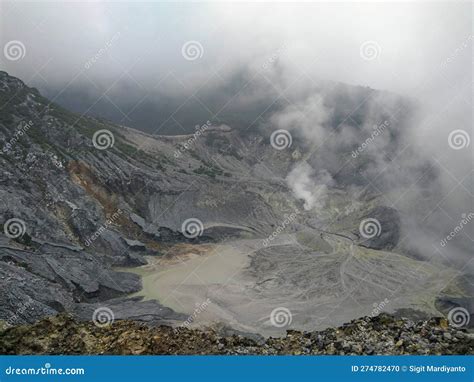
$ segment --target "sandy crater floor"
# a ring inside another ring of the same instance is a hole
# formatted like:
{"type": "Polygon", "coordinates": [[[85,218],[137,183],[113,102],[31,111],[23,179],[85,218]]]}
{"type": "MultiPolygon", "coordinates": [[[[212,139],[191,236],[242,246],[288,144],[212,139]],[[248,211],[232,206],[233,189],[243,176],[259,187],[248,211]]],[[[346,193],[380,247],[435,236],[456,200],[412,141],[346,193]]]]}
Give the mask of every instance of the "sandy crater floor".
{"type": "Polygon", "coordinates": [[[434,307],[434,301],[440,290],[454,274],[453,269],[441,269],[431,264],[414,260],[394,253],[370,250],[353,245],[350,241],[334,235],[326,235],[325,239],[332,249],[329,253],[319,252],[298,243],[295,235],[280,235],[270,246],[264,248],[262,239],[239,240],[219,245],[191,246],[176,256],[147,257],[149,264],[132,270],[142,276],[143,289],[134,296],[142,296],[146,299],[154,299],[178,312],[186,313],[193,317],[193,326],[206,326],[219,322],[228,324],[236,329],[268,335],[280,335],[290,328],[305,330],[318,330],[341,324],[362,316],[369,315],[376,310],[393,312],[401,308],[411,308],[433,315],[439,314],[434,307]],[[270,319],[273,310],[283,308],[275,321],[270,319]]]}

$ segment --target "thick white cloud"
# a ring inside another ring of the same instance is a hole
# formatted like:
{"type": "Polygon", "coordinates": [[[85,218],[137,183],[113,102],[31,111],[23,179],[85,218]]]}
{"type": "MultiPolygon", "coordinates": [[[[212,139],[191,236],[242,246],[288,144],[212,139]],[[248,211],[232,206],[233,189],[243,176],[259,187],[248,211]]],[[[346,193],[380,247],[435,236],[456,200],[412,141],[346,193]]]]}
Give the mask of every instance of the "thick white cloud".
{"type": "MultiPolygon", "coordinates": [[[[410,94],[423,89],[415,89],[441,68],[471,33],[471,13],[469,4],[437,3],[284,3],[236,4],[116,3],[2,2],[1,7],[1,41],[20,40],[25,44],[28,53],[21,62],[11,63],[4,59],[1,64],[14,74],[29,79],[39,69],[47,81],[67,81],[73,78],[86,62],[118,35],[101,59],[88,73],[92,80],[115,79],[126,69],[132,68],[133,76],[143,84],[155,84],[161,74],[174,70],[187,86],[197,85],[208,79],[214,69],[219,69],[223,75],[243,66],[259,70],[263,64],[278,65],[281,70],[280,77],[289,83],[303,71],[311,77],[329,79],[410,94]],[[201,60],[188,62],[181,55],[182,44],[190,40],[200,41],[204,51],[201,60]],[[374,60],[364,60],[360,54],[361,45],[371,40],[381,49],[374,60]]],[[[450,81],[455,81],[470,62],[469,48],[452,59],[450,65],[444,65],[443,74],[450,81]]]]}

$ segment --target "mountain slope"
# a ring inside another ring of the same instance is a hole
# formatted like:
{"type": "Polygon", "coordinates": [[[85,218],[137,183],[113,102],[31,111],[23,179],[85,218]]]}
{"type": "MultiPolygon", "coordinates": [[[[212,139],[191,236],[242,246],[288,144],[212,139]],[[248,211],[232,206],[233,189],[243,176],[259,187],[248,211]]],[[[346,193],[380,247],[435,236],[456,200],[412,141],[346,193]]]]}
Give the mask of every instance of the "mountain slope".
{"type": "Polygon", "coordinates": [[[339,324],[370,313],[385,298],[391,302],[383,309],[394,313],[402,309],[410,314],[439,315],[434,303],[440,294],[463,298],[464,292],[456,283],[456,271],[437,264],[429,264],[406,256],[398,246],[401,228],[397,210],[384,205],[382,196],[333,183],[326,185],[315,206],[308,209],[292,192],[286,176],[309,150],[297,136],[289,150],[276,150],[269,142],[271,131],[242,132],[214,121],[201,121],[193,135],[167,137],[150,135],[105,121],[71,113],[52,103],[14,77],[0,71],[0,139],[2,143],[0,185],[0,209],[3,227],[0,237],[0,288],[6,291],[0,298],[0,318],[11,324],[25,323],[63,311],[72,312],[82,319],[91,319],[97,309],[105,305],[112,310],[115,319],[129,318],[159,324],[180,324],[193,312],[193,306],[209,297],[213,304],[195,322],[205,324],[223,322],[240,330],[270,334],[280,334],[285,329],[271,324],[270,312],[281,305],[293,312],[292,324],[295,328],[311,330],[339,324]],[[182,289],[172,298],[184,300],[177,304],[161,295],[157,297],[141,293],[142,280],[137,274],[160,272],[165,268],[174,271],[173,260],[206,259],[229,252],[232,247],[239,267],[225,263],[223,271],[231,273],[232,280],[215,279],[211,268],[197,281],[176,282],[182,289]],[[359,223],[366,218],[376,219],[384,228],[380,235],[368,239],[360,236],[359,223]],[[197,237],[185,229],[190,218],[203,225],[197,237]],[[157,267],[131,269],[158,259],[157,267]]]}

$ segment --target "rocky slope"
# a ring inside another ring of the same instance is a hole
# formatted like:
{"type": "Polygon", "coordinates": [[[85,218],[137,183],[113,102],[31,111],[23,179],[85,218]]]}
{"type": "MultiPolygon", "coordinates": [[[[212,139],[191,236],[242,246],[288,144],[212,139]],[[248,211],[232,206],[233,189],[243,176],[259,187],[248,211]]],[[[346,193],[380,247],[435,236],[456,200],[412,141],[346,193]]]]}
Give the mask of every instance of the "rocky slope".
{"type": "MultiPolygon", "coordinates": [[[[270,314],[274,308],[285,306],[293,312],[293,328],[311,330],[342,324],[354,318],[368,315],[386,299],[383,310],[394,313],[403,309],[406,315],[426,317],[442,315],[435,303],[441,296],[450,300],[471,298],[458,279],[458,272],[441,264],[418,260],[401,244],[402,229],[398,210],[386,205],[382,194],[368,191],[355,175],[367,162],[350,166],[334,174],[334,181],[324,187],[317,204],[306,210],[303,202],[292,193],[286,178],[290,170],[301,161],[310,148],[295,135],[293,145],[285,150],[277,150],[269,143],[271,131],[254,129],[247,131],[226,126],[223,121],[200,121],[194,135],[168,137],[151,135],[101,120],[70,113],[41,96],[39,92],[4,72],[0,72],[0,224],[0,305],[0,319],[11,325],[27,323],[62,312],[71,312],[83,320],[91,320],[95,310],[104,306],[112,311],[116,320],[131,319],[157,324],[180,325],[193,311],[145,296],[129,296],[142,290],[142,281],[132,268],[145,265],[152,258],[168,260],[184,253],[189,259],[199,255],[202,245],[235,247],[244,258],[233,274],[234,279],[185,284],[186,295],[195,298],[191,305],[209,297],[212,304],[200,325],[222,321],[240,330],[270,335],[282,334],[285,329],[271,324],[270,314]],[[377,220],[383,228],[379,235],[369,238],[360,235],[360,222],[368,218],[377,220]],[[195,218],[203,225],[199,237],[187,233],[184,222],[195,218]]],[[[350,155],[349,149],[344,155],[337,155],[331,163],[338,168],[350,155]]],[[[330,145],[321,155],[331,154],[330,145]]]]}
{"type": "Polygon", "coordinates": [[[317,332],[288,331],[285,337],[277,338],[248,338],[224,329],[193,330],[184,327],[177,331],[169,327],[163,326],[151,328],[134,322],[122,321],[100,328],[90,323],[80,323],[65,315],[49,318],[28,326],[20,326],[0,331],[0,354],[123,354],[143,355],[158,354],[261,354],[267,355],[288,354],[303,354],[349,355],[404,354],[436,355],[445,354],[473,354],[474,346],[474,337],[466,331],[450,327],[446,319],[433,319],[415,322],[405,319],[397,319],[392,316],[383,314],[376,317],[366,317],[352,321],[338,328],[332,328],[317,332]]]}

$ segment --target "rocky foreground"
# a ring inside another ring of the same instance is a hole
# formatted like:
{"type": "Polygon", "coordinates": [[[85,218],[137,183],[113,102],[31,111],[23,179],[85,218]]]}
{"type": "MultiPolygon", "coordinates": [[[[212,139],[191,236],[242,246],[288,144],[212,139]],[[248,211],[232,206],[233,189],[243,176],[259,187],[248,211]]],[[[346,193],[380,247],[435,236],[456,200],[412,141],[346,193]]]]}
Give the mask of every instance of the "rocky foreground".
{"type": "Polygon", "coordinates": [[[289,330],[284,338],[250,338],[216,329],[199,330],[186,328],[174,329],[168,326],[151,327],[132,321],[117,321],[109,326],[99,327],[90,322],[77,322],[71,316],[64,314],[44,319],[32,325],[25,325],[4,329],[0,333],[0,354],[131,354],[135,355],[168,354],[288,354],[296,355],[311,354],[343,355],[348,354],[430,354],[435,355],[448,354],[473,354],[474,336],[464,329],[453,328],[445,318],[433,318],[429,320],[416,322],[383,314],[376,317],[366,317],[352,321],[338,328],[331,328],[318,332],[302,332],[289,330]]]}

